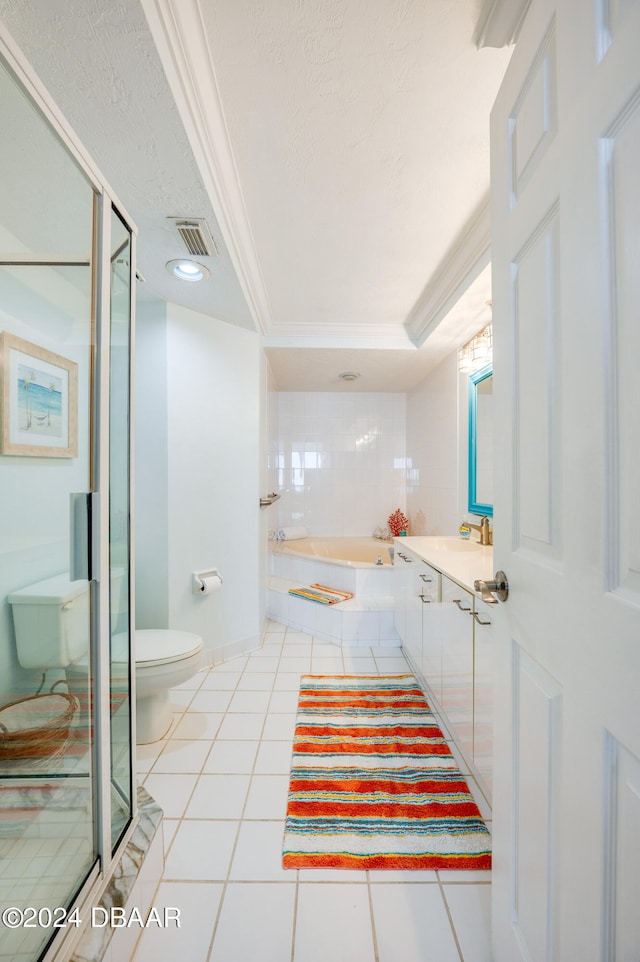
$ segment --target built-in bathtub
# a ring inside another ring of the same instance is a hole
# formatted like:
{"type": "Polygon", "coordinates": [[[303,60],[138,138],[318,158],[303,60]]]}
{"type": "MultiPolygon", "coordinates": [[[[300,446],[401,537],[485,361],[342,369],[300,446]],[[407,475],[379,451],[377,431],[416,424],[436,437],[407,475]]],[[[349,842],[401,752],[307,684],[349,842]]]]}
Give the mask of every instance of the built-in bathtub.
{"type": "Polygon", "coordinates": [[[340,645],[400,645],[400,640],[394,628],[393,609],[393,570],[390,543],[368,537],[338,538],[321,538],[311,537],[292,541],[275,542],[271,543],[268,613],[273,620],[340,645]],[[288,594],[290,587],[306,586],[320,584],[353,593],[353,599],[333,606],[320,605],[288,594]]]}
{"type": "Polygon", "coordinates": [[[338,537],[318,538],[308,537],[296,540],[278,542],[273,549],[281,554],[303,555],[329,563],[351,567],[362,567],[391,565],[393,548],[391,543],[368,537],[338,537]]]}

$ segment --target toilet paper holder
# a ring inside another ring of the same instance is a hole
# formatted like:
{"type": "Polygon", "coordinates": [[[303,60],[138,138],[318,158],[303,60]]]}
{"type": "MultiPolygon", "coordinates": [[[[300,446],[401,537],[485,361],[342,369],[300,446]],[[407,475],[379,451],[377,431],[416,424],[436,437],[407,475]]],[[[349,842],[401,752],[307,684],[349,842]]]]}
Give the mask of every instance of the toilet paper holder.
{"type": "Polygon", "coordinates": [[[207,592],[206,583],[207,579],[218,578],[221,585],[223,583],[223,579],[217,568],[215,568],[197,572],[193,572],[192,577],[192,589],[194,594],[200,595],[207,592]]]}

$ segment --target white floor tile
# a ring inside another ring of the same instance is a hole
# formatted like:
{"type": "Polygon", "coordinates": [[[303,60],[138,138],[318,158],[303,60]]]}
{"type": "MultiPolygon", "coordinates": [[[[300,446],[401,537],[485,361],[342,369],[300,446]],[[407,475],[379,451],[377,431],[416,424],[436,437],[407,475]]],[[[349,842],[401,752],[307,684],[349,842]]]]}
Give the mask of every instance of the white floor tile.
{"type": "Polygon", "coordinates": [[[188,711],[182,717],[178,723],[172,736],[177,739],[210,740],[214,738],[224,717],[222,713],[208,713],[188,711]]]}
{"type": "Polygon", "coordinates": [[[265,719],[265,714],[251,713],[238,713],[227,715],[222,722],[217,737],[221,740],[252,740],[259,739],[262,732],[265,719]]]}
{"type": "Polygon", "coordinates": [[[228,712],[233,713],[263,713],[267,710],[271,694],[267,691],[238,691],[234,693],[228,708],[228,712]]]}
{"type": "Polygon", "coordinates": [[[388,674],[401,674],[409,672],[409,667],[404,657],[387,657],[381,658],[376,656],[377,665],[381,673],[388,674]]]}
{"type": "Polygon", "coordinates": [[[190,711],[195,712],[216,713],[226,711],[231,700],[232,694],[230,691],[214,691],[202,689],[194,695],[189,707],[190,711]]]}
{"type": "Polygon", "coordinates": [[[181,822],[179,819],[169,819],[165,817],[162,821],[164,848],[165,856],[168,852],[176,832],[181,822]]]}
{"type": "Polygon", "coordinates": [[[286,641],[284,645],[282,654],[286,657],[298,657],[305,658],[312,654],[313,646],[311,641],[303,643],[292,642],[286,641]]]}
{"type": "Polygon", "coordinates": [[[239,671],[218,672],[214,670],[208,673],[200,687],[200,691],[212,690],[223,691],[235,689],[242,673],[239,671]]]}
{"type": "Polygon", "coordinates": [[[284,827],[282,820],[266,821],[244,821],[241,825],[229,878],[233,880],[296,881],[296,870],[282,869],[282,856],[284,827]]]}
{"type": "Polygon", "coordinates": [[[269,653],[272,649],[266,649],[267,653],[266,655],[255,654],[248,660],[247,665],[248,670],[252,672],[276,672],[278,669],[278,665],[281,658],[275,657],[269,653]]]}
{"type": "Polygon", "coordinates": [[[251,781],[244,817],[248,819],[285,819],[289,785],[289,775],[279,775],[254,775],[251,781]]]}
{"type": "Polygon", "coordinates": [[[249,775],[213,775],[207,774],[200,776],[191,801],[186,811],[186,817],[192,819],[241,819],[250,779],[249,775]]]}
{"type": "Polygon", "coordinates": [[[408,885],[388,884],[371,886],[371,894],[379,957],[379,962],[396,962],[400,959],[404,962],[461,962],[439,885],[408,885]]]}
{"type": "Polygon", "coordinates": [[[210,750],[210,742],[203,740],[185,740],[172,738],[157,759],[152,769],[152,773],[199,773],[210,750]]]}
{"type": "Polygon", "coordinates": [[[237,686],[237,691],[271,691],[273,687],[276,676],[276,672],[258,672],[246,670],[243,674],[237,686]]]}
{"type": "Polygon", "coordinates": [[[334,658],[342,655],[342,650],[341,646],[328,643],[314,642],[312,649],[312,657],[317,658],[324,658],[322,657],[334,658]]]}
{"type": "Polygon", "coordinates": [[[226,773],[230,774],[251,773],[253,769],[259,742],[255,740],[249,741],[233,740],[225,741],[218,740],[212,747],[203,769],[204,773],[226,773]]]}
{"type": "Polygon", "coordinates": [[[310,670],[312,674],[342,674],[344,671],[344,665],[342,657],[318,657],[313,656],[311,662],[311,668],[310,670]]]}
{"type": "Polygon", "coordinates": [[[291,767],[292,753],[292,746],[289,741],[268,741],[263,739],[260,745],[257,756],[254,770],[256,774],[284,774],[289,775],[291,767]]]}
{"type": "Polygon", "coordinates": [[[343,659],[344,669],[346,674],[354,674],[377,673],[377,665],[375,661],[372,657],[356,658],[351,655],[344,654],[343,659]]]}
{"type": "MultiPolygon", "coordinates": [[[[375,959],[367,885],[363,884],[351,884],[331,885],[320,883],[299,885],[294,953],[294,962],[325,962],[329,959],[333,962],[372,962],[375,959]]],[[[394,962],[404,961],[401,952],[394,957],[394,962]]]]}
{"type": "Polygon", "coordinates": [[[297,711],[299,694],[299,691],[274,691],[271,695],[271,699],[269,703],[269,711],[277,714],[284,713],[293,713],[297,711]]]}
{"type": "Polygon", "coordinates": [[[163,740],[160,741],[136,746],[136,771],[141,774],[150,771],[158,756],[165,746],[166,742],[163,740]]]}
{"type": "MultiPolygon", "coordinates": [[[[295,898],[295,885],[255,884],[232,883],[227,887],[213,946],[210,962],[249,962],[254,959],[263,962],[286,962],[290,960],[295,898]]],[[[191,955],[190,960],[196,961],[195,957],[191,955]]]]}
{"type": "Polygon", "coordinates": [[[274,690],[292,691],[299,692],[300,686],[300,676],[298,673],[284,672],[278,672],[275,677],[274,690]]]}
{"type": "Polygon", "coordinates": [[[285,641],[287,644],[310,645],[313,643],[313,636],[307,632],[299,631],[295,629],[287,628],[285,641]]]}
{"type": "Polygon", "coordinates": [[[289,657],[284,653],[280,660],[279,669],[280,671],[284,671],[302,674],[308,673],[310,671],[311,661],[311,656],[299,657],[289,657]]]}
{"type": "Polygon", "coordinates": [[[164,879],[171,880],[224,881],[227,876],[239,823],[234,821],[183,820],[178,828],[165,865],[164,879]]]}
{"type": "Polygon", "coordinates": [[[193,790],[198,780],[198,776],[194,774],[156,774],[152,773],[144,780],[144,786],[151,795],[158,803],[163,810],[164,815],[168,818],[180,818],[183,814],[193,790]]]}
{"type": "Polygon", "coordinates": [[[465,962],[491,962],[491,885],[451,884],[443,886],[444,892],[451,914],[452,919],[465,962]]]}
{"type": "Polygon", "coordinates": [[[180,910],[180,928],[149,928],[144,930],[134,957],[134,962],[173,962],[177,959],[197,962],[206,960],[223,888],[222,884],[186,882],[162,882],[154,900],[155,908],[174,907],[180,910]]]}
{"type": "Polygon", "coordinates": [[[266,719],[263,735],[263,739],[274,740],[285,740],[292,741],[295,729],[296,717],[294,714],[269,714],[266,719]]]}
{"type": "Polygon", "coordinates": [[[362,883],[367,875],[360,870],[320,869],[300,869],[298,873],[298,879],[300,884],[306,884],[316,882],[330,882],[338,884],[342,884],[348,882],[362,883]]]}

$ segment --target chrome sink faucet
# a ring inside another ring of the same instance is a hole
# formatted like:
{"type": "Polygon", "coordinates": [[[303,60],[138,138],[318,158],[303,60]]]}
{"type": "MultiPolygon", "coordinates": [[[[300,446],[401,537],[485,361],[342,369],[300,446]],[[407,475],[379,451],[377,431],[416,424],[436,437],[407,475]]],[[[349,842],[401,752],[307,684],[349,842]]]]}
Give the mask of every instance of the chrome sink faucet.
{"type": "Polygon", "coordinates": [[[483,516],[479,525],[474,524],[468,521],[463,522],[465,525],[476,530],[480,533],[479,544],[486,546],[493,545],[493,532],[490,526],[489,519],[487,516],[483,516]]]}

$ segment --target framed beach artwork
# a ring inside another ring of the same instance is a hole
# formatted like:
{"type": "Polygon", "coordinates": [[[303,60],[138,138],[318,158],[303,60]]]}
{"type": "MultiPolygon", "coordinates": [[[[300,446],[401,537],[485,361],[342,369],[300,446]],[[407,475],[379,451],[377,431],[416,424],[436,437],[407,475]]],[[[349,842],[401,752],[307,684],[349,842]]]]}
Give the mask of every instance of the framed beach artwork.
{"type": "Polygon", "coordinates": [[[77,457],[77,363],[4,331],[0,333],[1,385],[0,453],[4,455],[68,458],[77,457]]]}

